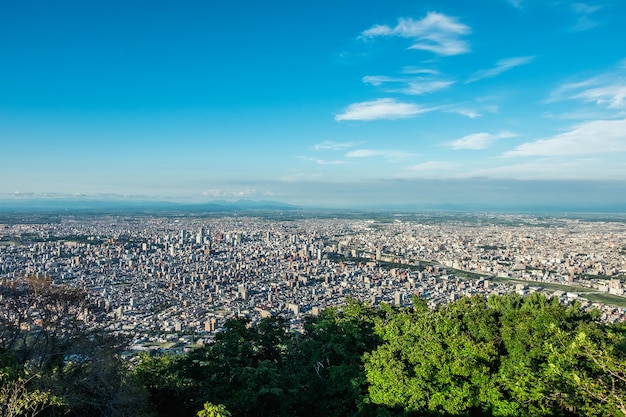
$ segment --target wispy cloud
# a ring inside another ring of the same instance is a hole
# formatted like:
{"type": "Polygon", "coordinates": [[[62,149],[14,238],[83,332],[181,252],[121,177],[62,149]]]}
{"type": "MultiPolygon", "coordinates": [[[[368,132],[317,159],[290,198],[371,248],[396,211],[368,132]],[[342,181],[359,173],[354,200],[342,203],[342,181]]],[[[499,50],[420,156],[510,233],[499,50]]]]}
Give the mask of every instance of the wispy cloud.
{"type": "Polygon", "coordinates": [[[408,82],[406,88],[404,88],[399,90],[399,92],[409,95],[420,95],[430,93],[439,90],[447,88],[455,83],[453,81],[439,80],[416,80],[408,82]]]}
{"type": "Polygon", "coordinates": [[[420,74],[437,75],[441,73],[437,70],[428,68],[417,67],[411,66],[406,66],[402,68],[401,73],[404,74],[420,74]]]}
{"type": "Polygon", "coordinates": [[[380,86],[386,83],[399,82],[403,82],[407,79],[401,78],[397,78],[385,76],[364,76],[362,79],[363,83],[368,84],[375,86],[380,86]]]}
{"type": "Polygon", "coordinates": [[[344,165],[348,163],[347,161],[343,160],[326,160],[308,157],[302,156],[299,157],[299,159],[301,159],[315,163],[315,164],[324,166],[325,165],[344,165]]]}
{"type": "Polygon", "coordinates": [[[598,5],[590,5],[583,3],[574,3],[570,5],[572,10],[578,17],[577,21],[572,28],[573,31],[582,31],[590,29],[597,26],[598,22],[594,21],[591,17],[592,14],[602,9],[602,7],[598,5]]]}
{"type": "Polygon", "coordinates": [[[620,63],[616,69],[600,75],[577,82],[565,83],[552,92],[547,102],[552,102],[567,99],[575,99],[597,104],[597,105],[611,109],[626,109],[626,68],[620,63]]]}
{"type": "Polygon", "coordinates": [[[515,164],[511,164],[491,166],[485,166],[465,172],[460,178],[475,178],[479,177],[483,178],[529,180],[580,180],[603,179],[611,178],[615,179],[624,178],[624,170],[625,164],[620,164],[619,168],[617,167],[611,167],[607,170],[602,168],[602,159],[578,158],[565,160],[552,158],[541,158],[539,159],[515,164]]]}
{"type": "Polygon", "coordinates": [[[555,1],[523,0],[504,0],[512,6],[520,10],[529,8],[529,6],[544,6],[552,7],[556,9],[562,9],[567,8],[569,12],[573,13],[576,18],[575,22],[570,28],[570,30],[576,32],[588,30],[595,27],[600,23],[593,19],[592,15],[597,12],[603,9],[603,6],[598,4],[589,4],[581,2],[555,1]]]}
{"type": "Polygon", "coordinates": [[[549,112],[545,112],[542,116],[548,119],[561,120],[569,120],[588,121],[602,119],[605,115],[602,110],[596,109],[591,110],[589,109],[581,109],[567,112],[555,113],[549,112]]]}
{"type": "Polygon", "coordinates": [[[378,157],[382,157],[396,160],[415,156],[415,154],[408,152],[396,150],[374,149],[358,149],[346,153],[345,157],[350,158],[361,158],[378,157]]]}
{"type": "Polygon", "coordinates": [[[450,143],[448,146],[455,150],[467,149],[468,150],[478,150],[485,149],[491,145],[496,140],[514,137],[516,136],[513,132],[504,131],[494,134],[485,132],[477,133],[464,136],[450,143]]]}
{"type": "Polygon", "coordinates": [[[201,195],[214,198],[236,198],[247,197],[252,196],[257,194],[257,190],[253,189],[240,190],[234,191],[227,191],[219,189],[212,189],[201,192],[201,195]]]}
{"type": "Polygon", "coordinates": [[[358,142],[343,142],[325,141],[314,145],[313,148],[316,151],[328,150],[339,151],[347,149],[358,145],[358,142]]]}
{"type": "Polygon", "coordinates": [[[612,109],[624,108],[626,103],[626,83],[614,83],[616,84],[593,87],[586,89],[573,96],[573,98],[581,99],[588,102],[594,102],[599,105],[604,105],[612,109]]]}
{"type": "Polygon", "coordinates": [[[348,163],[347,161],[339,160],[318,160],[315,162],[319,165],[344,165],[348,163]]]}
{"type": "Polygon", "coordinates": [[[445,107],[443,111],[450,113],[455,113],[473,119],[479,118],[486,113],[498,113],[500,108],[495,104],[490,104],[489,101],[494,99],[489,97],[483,98],[478,97],[474,99],[474,102],[468,102],[453,104],[445,107]]]}
{"type": "Polygon", "coordinates": [[[394,99],[388,98],[382,98],[375,100],[356,103],[349,105],[342,113],[335,116],[335,120],[339,121],[354,120],[364,120],[389,119],[391,120],[405,118],[435,110],[434,108],[425,108],[413,103],[400,102],[394,99]]]}
{"type": "Polygon", "coordinates": [[[409,170],[422,173],[430,173],[437,174],[441,171],[445,170],[449,170],[457,166],[455,164],[450,162],[444,161],[428,161],[421,163],[408,167],[409,170]]]}
{"type": "Polygon", "coordinates": [[[517,9],[521,9],[522,7],[522,0],[507,0],[507,2],[517,9]]]}
{"type": "Polygon", "coordinates": [[[473,119],[478,118],[482,116],[477,110],[468,108],[454,108],[447,110],[447,112],[452,113],[456,113],[467,117],[471,119],[473,119]]]}
{"type": "Polygon", "coordinates": [[[516,57],[499,60],[494,68],[479,71],[472,75],[465,83],[470,83],[487,78],[491,78],[499,75],[504,72],[516,67],[527,64],[533,61],[536,58],[533,56],[524,56],[520,57],[516,57]]]}
{"type": "Polygon", "coordinates": [[[409,49],[413,49],[429,51],[442,56],[449,56],[461,54],[469,52],[470,48],[468,43],[460,37],[468,34],[472,31],[468,26],[458,22],[456,19],[437,12],[429,12],[422,20],[416,20],[409,18],[402,18],[398,20],[398,24],[394,28],[387,25],[376,25],[362,32],[360,38],[391,37],[398,37],[411,39],[412,43],[409,49]]]}
{"type": "Polygon", "coordinates": [[[446,88],[454,84],[455,81],[439,79],[434,79],[430,77],[399,77],[377,76],[365,76],[362,80],[364,83],[379,87],[383,87],[386,92],[400,93],[410,95],[422,95],[446,88]],[[391,85],[388,87],[385,85],[391,85]]]}
{"type": "Polygon", "coordinates": [[[505,153],[504,157],[537,156],[551,156],[584,155],[602,154],[620,152],[626,152],[626,119],[621,120],[599,120],[581,124],[568,131],[550,138],[540,139],[536,141],[524,143],[518,146],[513,150],[505,153]]]}

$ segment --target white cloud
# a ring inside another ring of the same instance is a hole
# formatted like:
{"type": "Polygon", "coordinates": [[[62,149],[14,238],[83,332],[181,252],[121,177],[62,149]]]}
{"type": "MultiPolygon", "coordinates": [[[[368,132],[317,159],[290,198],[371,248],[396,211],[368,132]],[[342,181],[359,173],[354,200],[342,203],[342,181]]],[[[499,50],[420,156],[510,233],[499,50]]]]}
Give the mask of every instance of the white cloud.
{"type": "Polygon", "coordinates": [[[318,151],[325,150],[331,150],[338,151],[346,149],[357,145],[357,142],[340,142],[328,141],[324,141],[313,146],[314,150],[318,151]]]}
{"type": "Polygon", "coordinates": [[[601,10],[602,7],[598,5],[594,5],[592,6],[582,3],[574,3],[570,6],[574,12],[578,14],[590,14],[595,12],[601,10]]]}
{"type": "Polygon", "coordinates": [[[467,135],[452,142],[448,145],[453,149],[458,150],[462,149],[478,150],[487,148],[490,144],[497,140],[513,137],[517,135],[507,131],[505,131],[495,134],[493,134],[484,132],[467,135]]]}
{"type": "Polygon", "coordinates": [[[607,180],[625,181],[626,177],[626,159],[608,164],[605,158],[590,158],[583,156],[582,157],[564,158],[545,157],[514,164],[498,165],[493,165],[493,161],[474,170],[465,172],[457,178],[483,178],[529,180],[600,180],[605,186],[607,180]]]}
{"type": "Polygon", "coordinates": [[[385,91],[410,95],[422,95],[446,88],[455,83],[454,81],[446,80],[441,80],[425,77],[399,77],[377,76],[364,76],[362,80],[364,83],[379,87],[381,87],[387,84],[397,85],[397,87],[389,87],[385,89],[385,91]]]}
{"type": "Polygon", "coordinates": [[[318,160],[315,162],[319,165],[342,165],[347,164],[347,162],[342,160],[318,160]]]}
{"type": "Polygon", "coordinates": [[[389,98],[382,98],[376,100],[357,103],[352,104],[347,107],[344,112],[335,116],[335,120],[339,121],[350,120],[358,120],[395,119],[405,118],[434,110],[434,108],[424,108],[413,103],[398,102],[397,100],[389,98]]]}
{"type": "Polygon", "coordinates": [[[217,197],[222,197],[227,196],[227,193],[226,192],[219,189],[209,189],[211,190],[203,191],[201,194],[204,196],[217,197]]]}
{"type": "Polygon", "coordinates": [[[606,106],[612,109],[617,109],[625,107],[626,103],[626,83],[617,83],[612,85],[608,85],[591,88],[582,91],[571,97],[574,98],[581,99],[587,102],[595,102],[596,104],[606,106]]]}
{"type": "Polygon", "coordinates": [[[502,73],[518,66],[525,65],[533,61],[536,58],[533,56],[523,56],[521,57],[516,57],[504,59],[497,61],[496,66],[493,68],[486,70],[478,71],[467,80],[466,83],[469,83],[488,78],[494,77],[502,73]]]}
{"type": "Polygon", "coordinates": [[[450,162],[442,161],[429,161],[414,165],[408,168],[413,171],[422,172],[428,172],[437,171],[448,170],[455,167],[457,165],[450,162]]]}
{"type": "Polygon", "coordinates": [[[407,67],[402,68],[401,73],[406,74],[420,74],[437,75],[440,73],[439,71],[432,69],[417,67],[409,66],[405,66],[407,67]]]}
{"type": "Polygon", "coordinates": [[[301,156],[300,159],[304,159],[304,160],[316,163],[318,165],[323,165],[321,166],[328,165],[342,165],[347,164],[347,161],[341,160],[325,160],[308,157],[301,156]]]}
{"type": "Polygon", "coordinates": [[[589,166],[589,161],[559,161],[551,159],[542,159],[542,160],[526,162],[517,164],[509,164],[501,166],[493,166],[481,167],[463,174],[460,178],[488,178],[505,179],[528,180],[565,179],[582,179],[587,175],[580,175],[585,172],[584,168],[589,166]]]}
{"type": "Polygon", "coordinates": [[[383,83],[398,82],[402,82],[406,79],[401,78],[397,78],[385,76],[365,76],[361,79],[363,83],[368,84],[375,86],[379,86],[385,84],[383,83]]]}
{"type": "Polygon", "coordinates": [[[522,144],[518,146],[513,150],[505,153],[504,157],[535,156],[557,156],[602,154],[618,152],[626,152],[626,119],[621,120],[600,120],[584,123],[568,131],[552,137],[522,144]]]}
{"type": "Polygon", "coordinates": [[[465,108],[460,108],[456,109],[451,109],[447,111],[451,113],[456,113],[467,117],[471,119],[473,119],[481,117],[481,114],[477,111],[473,109],[465,108]]]}
{"type": "Polygon", "coordinates": [[[598,23],[590,18],[591,14],[595,13],[597,11],[601,10],[602,6],[594,5],[593,6],[582,3],[573,3],[571,6],[572,11],[579,16],[577,22],[572,28],[573,31],[582,31],[590,29],[598,25],[598,23]]]}
{"type": "Polygon", "coordinates": [[[395,150],[388,150],[366,149],[360,149],[347,152],[345,156],[349,158],[357,158],[378,157],[382,157],[394,159],[398,159],[411,157],[416,156],[412,153],[395,150]]]}
{"type": "Polygon", "coordinates": [[[491,100],[495,99],[487,97],[483,98],[479,97],[474,99],[476,103],[457,103],[446,107],[443,111],[450,113],[455,113],[473,119],[479,118],[486,113],[498,113],[499,109],[497,105],[487,103],[491,100]]]}
{"type": "Polygon", "coordinates": [[[444,89],[450,86],[455,83],[453,81],[435,80],[429,80],[425,81],[412,81],[408,83],[407,87],[399,91],[408,95],[420,95],[443,89],[444,89]]]}
{"type": "Polygon", "coordinates": [[[549,119],[562,120],[576,120],[581,121],[602,119],[606,115],[600,110],[579,109],[571,111],[558,113],[546,112],[541,116],[549,119]]]}
{"type": "Polygon", "coordinates": [[[226,191],[219,189],[211,189],[200,193],[204,196],[207,196],[215,198],[238,198],[250,196],[257,194],[256,190],[252,189],[233,191],[226,191]]]}
{"type": "Polygon", "coordinates": [[[466,53],[470,50],[468,43],[460,38],[463,35],[469,34],[472,30],[467,26],[458,22],[456,19],[437,12],[429,12],[422,20],[414,20],[410,18],[402,18],[398,20],[398,24],[394,28],[387,25],[376,25],[362,32],[360,38],[371,38],[383,36],[393,36],[411,39],[413,43],[408,49],[426,50],[442,56],[448,56],[466,53]]]}
{"type": "Polygon", "coordinates": [[[552,102],[567,99],[575,99],[595,104],[610,109],[626,109],[626,68],[621,61],[615,69],[600,75],[580,81],[563,84],[550,94],[550,97],[545,101],[552,102]]]}

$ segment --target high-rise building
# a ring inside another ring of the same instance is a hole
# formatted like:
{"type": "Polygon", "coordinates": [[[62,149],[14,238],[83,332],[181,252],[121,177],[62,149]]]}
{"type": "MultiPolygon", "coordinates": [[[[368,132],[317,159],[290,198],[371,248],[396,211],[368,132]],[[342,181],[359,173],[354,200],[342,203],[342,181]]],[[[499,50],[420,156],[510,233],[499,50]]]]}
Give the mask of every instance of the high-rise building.
{"type": "Polygon", "coordinates": [[[401,292],[397,291],[394,296],[394,304],[400,306],[403,304],[403,295],[401,292]]]}
{"type": "Polygon", "coordinates": [[[205,231],[204,227],[200,227],[196,236],[196,244],[202,244],[205,235],[205,231]]]}

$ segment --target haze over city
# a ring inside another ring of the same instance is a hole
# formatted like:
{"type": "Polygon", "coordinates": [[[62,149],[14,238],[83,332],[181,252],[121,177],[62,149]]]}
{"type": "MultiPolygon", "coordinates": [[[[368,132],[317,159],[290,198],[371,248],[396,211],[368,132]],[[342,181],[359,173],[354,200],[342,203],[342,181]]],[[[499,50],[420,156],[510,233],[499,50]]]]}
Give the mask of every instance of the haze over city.
{"type": "Polygon", "coordinates": [[[82,198],[199,203],[214,200],[273,200],[297,205],[335,207],[417,206],[514,206],[606,208],[624,211],[626,201],[626,58],[620,41],[626,37],[624,1],[548,2],[530,0],[432,1],[352,1],[125,2],[27,1],[0,3],[0,156],[0,201],[36,198],[82,198]]]}

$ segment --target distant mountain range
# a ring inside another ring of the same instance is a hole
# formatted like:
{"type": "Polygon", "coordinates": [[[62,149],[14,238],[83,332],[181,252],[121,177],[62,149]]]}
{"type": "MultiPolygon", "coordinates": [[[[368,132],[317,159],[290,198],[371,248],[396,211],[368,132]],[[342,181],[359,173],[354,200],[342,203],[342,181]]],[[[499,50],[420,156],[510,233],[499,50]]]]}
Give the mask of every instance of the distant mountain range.
{"type": "Polygon", "coordinates": [[[282,212],[301,215],[305,213],[314,214],[318,216],[336,214],[347,215],[359,213],[384,212],[428,212],[432,211],[455,212],[485,212],[551,214],[582,213],[626,214],[626,204],[604,204],[593,201],[583,204],[551,204],[487,203],[481,204],[476,202],[452,204],[417,203],[413,204],[388,204],[384,202],[374,205],[357,205],[353,207],[333,208],[298,206],[278,201],[241,199],[236,201],[216,200],[199,203],[187,203],[153,200],[110,198],[103,197],[49,198],[24,198],[0,199],[0,213],[61,213],[108,214],[142,213],[149,214],[209,213],[266,212],[282,212]]]}
{"type": "Polygon", "coordinates": [[[135,200],[112,200],[84,198],[64,198],[62,199],[24,199],[0,200],[0,211],[40,212],[73,211],[155,211],[159,212],[168,211],[203,212],[261,211],[262,210],[275,211],[296,210],[297,206],[275,201],[264,200],[258,201],[241,199],[236,201],[217,200],[203,203],[184,203],[161,201],[135,200]]]}

